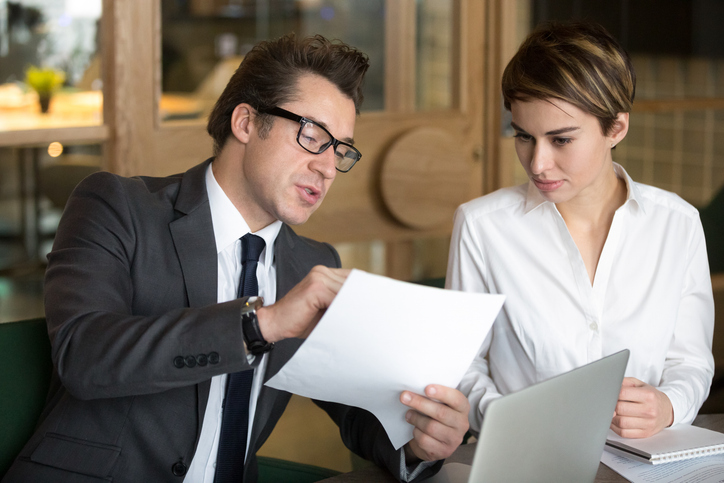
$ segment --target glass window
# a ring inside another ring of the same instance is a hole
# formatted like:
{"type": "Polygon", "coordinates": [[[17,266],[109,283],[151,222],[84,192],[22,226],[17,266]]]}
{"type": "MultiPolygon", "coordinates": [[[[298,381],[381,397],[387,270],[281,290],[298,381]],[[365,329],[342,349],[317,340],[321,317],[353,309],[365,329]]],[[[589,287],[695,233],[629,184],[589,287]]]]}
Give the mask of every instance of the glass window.
{"type": "Polygon", "coordinates": [[[364,110],[381,110],[384,104],[384,0],[254,0],[200,1],[162,0],[162,88],[161,113],[164,120],[202,117],[206,116],[245,54],[258,41],[278,37],[290,32],[305,36],[319,33],[329,38],[339,38],[365,52],[370,57],[371,66],[366,78],[364,110]],[[370,25],[381,26],[371,30],[370,25]]]}
{"type": "Polygon", "coordinates": [[[452,107],[453,55],[452,16],[452,0],[417,0],[416,55],[416,104],[417,110],[424,110],[443,109],[452,107]]]}
{"type": "Polygon", "coordinates": [[[102,123],[102,87],[100,69],[99,29],[101,13],[101,0],[0,0],[0,131],[25,130],[44,128],[98,125],[102,123]]]}
{"type": "MultiPolygon", "coordinates": [[[[371,66],[365,78],[363,111],[379,111],[385,108],[385,67],[386,49],[402,47],[385,45],[386,0],[162,0],[162,81],[161,118],[167,120],[205,117],[248,50],[259,41],[294,32],[301,36],[317,34],[339,39],[362,50],[369,56],[371,66]]],[[[404,74],[412,80],[416,110],[450,108],[452,104],[453,36],[453,2],[449,0],[416,0],[409,13],[415,17],[415,37],[409,40],[413,43],[415,72],[404,74]]]]}

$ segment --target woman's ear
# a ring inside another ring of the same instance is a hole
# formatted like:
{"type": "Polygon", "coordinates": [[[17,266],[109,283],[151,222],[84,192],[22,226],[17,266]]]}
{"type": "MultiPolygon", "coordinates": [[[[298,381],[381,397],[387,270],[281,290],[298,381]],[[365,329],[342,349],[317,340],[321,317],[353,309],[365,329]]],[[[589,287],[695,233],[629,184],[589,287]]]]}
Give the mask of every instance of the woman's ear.
{"type": "Polygon", "coordinates": [[[254,128],[252,117],[254,113],[254,109],[249,104],[241,103],[234,108],[231,119],[231,128],[232,134],[237,140],[243,144],[248,144],[251,135],[251,132],[254,128]]]}
{"type": "Polygon", "coordinates": [[[624,139],[628,131],[629,125],[629,113],[623,112],[618,114],[616,120],[611,128],[609,135],[607,136],[611,142],[611,148],[615,147],[616,145],[624,139]]]}

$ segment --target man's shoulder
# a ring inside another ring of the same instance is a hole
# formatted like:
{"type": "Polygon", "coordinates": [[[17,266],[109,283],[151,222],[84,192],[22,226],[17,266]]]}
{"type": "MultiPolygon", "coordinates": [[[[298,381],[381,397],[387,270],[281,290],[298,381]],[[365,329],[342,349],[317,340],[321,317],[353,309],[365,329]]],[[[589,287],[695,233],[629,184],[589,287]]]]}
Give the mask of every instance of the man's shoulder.
{"type": "Polygon", "coordinates": [[[153,198],[171,201],[175,200],[179,192],[183,179],[189,175],[197,177],[201,176],[200,180],[203,184],[203,174],[206,163],[202,163],[186,172],[161,177],[147,176],[136,176],[128,177],[105,171],[96,172],[84,179],[78,186],[79,192],[87,192],[96,193],[105,198],[112,198],[114,195],[137,201],[141,203],[153,198]],[[196,175],[192,174],[198,171],[196,175]]]}
{"type": "Polygon", "coordinates": [[[145,191],[151,193],[166,189],[171,186],[180,184],[183,177],[183,173],[162,177],[137,176],[127,177],[105,171],[100,171],[90,175],[81,182],[81,186],[94,190],[121,189],[129,191],[145,191]]]}

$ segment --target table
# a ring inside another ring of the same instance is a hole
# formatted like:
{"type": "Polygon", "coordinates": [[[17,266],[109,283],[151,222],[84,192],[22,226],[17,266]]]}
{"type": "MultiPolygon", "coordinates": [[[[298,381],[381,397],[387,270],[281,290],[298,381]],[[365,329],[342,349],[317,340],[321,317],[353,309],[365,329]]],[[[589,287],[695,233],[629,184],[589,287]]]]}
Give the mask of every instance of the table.
{"type": "MultiPolygon", "coordinates": [[[[326,483],[367,483],[371,482],[380,483],[393,483],[397,480],[386,471],[376,466],[372,466],[363,469],[347,473],[323,480],[326,483]]],[[[695,420],[694,425],[710,429],[717,431],[724,432],[724,414],[708,414],[704,415],[699,415],[695,420]]],[[[599,463],[599,467],[595,481],[597,483],[624,483],[628,481],[617,473],[601,463],[599,463]]],[[[474,454],[475,444],[469,444],[467,445],[461,445],[445,463],[456,462],[471,464],[474,454]]]]}

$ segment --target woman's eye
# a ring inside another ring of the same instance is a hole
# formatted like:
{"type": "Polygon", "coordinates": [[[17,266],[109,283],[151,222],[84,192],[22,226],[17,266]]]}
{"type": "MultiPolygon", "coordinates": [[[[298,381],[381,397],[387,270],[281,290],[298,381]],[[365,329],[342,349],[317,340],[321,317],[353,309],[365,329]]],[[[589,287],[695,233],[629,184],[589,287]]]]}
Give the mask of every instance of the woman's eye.
{"type": "Polygon", "coordinates": [[[559,146],[562,146],[570,143],[573,140],[570,138],[554,138],[553,141],[553,143],[559,146]]]}
{"type": "Polygon", "coordinates": [[[521,141],[526,142],[530,141],[532,139],[530,135],[518,132],[519,133],[516,133],[514,137],[521,141]]]}

